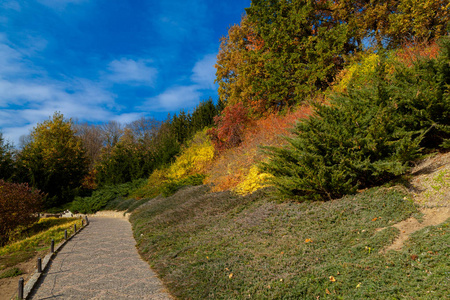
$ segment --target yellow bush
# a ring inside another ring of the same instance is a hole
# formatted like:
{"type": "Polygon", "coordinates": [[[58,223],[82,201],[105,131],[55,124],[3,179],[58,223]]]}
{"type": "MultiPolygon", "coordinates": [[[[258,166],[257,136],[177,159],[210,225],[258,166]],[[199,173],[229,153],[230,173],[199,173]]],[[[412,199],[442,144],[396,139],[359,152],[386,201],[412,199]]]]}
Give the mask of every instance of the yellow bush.
{"type": "Polygon", "coordinates": [[[367,75],[374,72],[379,61],[379,55],[375,53],[370,53],[362,56],[359,60],[352,63],[340,73],[337,77],[337,82],[333,87],[334,92],[345,92],[352,78],[359,77],[363,75],[367,75]]]}
{"type": "Polygon", "coordinates": [[[155,169],[149,177],[146,184],[135,190],[128,196],[131,198],[140,199],[147,198],[151,198],[157,196],[160,192],[160,186],[168,180],[167,175],[167,169],[155,169]]]}
{"type": "Polygon", "coordinates": [[[265,173],[261,173],[257,166],[252,166],[242,182],[238,184],[234,190],[237,194],[244,195],[250,194],[261,188],[268,186],[267,181],[271,176],[270,174],[265,173]]]}
{"type": "Polygon", "coordinates": [[[203,174],[207,166],[210,164],[214,157],[214,147],[205,130],[198,132],[182,151],[180,155],[177,157],[175,162],[169,167],[167,175],[168,179],[173,180],[177,180],[193,174],[203,174]]]}
{"type": "Polygon", "coordinates": [[[167,180],[167,169],[155,169],[149,177],[147,183],[149,185],[154,186],[159,185],[167,180]]]}

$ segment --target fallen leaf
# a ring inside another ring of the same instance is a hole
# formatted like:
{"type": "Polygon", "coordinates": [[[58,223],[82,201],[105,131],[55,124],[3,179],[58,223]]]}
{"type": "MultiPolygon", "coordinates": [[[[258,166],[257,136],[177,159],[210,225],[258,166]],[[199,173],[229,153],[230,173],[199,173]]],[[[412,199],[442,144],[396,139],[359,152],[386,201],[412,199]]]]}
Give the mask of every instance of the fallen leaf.
{"type": "Polygon", "coordinates": [[[230,280],[233,276],[233,273],[230,273],[228,277],[229,277],[230,280]]]}
{"type": "Polygon", "coordinates": [[[379,218],[376,217],[371,220],[374,221],[375,221],[379,218]]]}
{"type": "Polygon", "coordinates": [[[358,286],[357,284],[356,288],[360,288],[361,284],[362,283],[358,283],[358,286]]]}
{"type": "Polygon", "coordinates": [[[305,243],[309,243],[314,242],[310,239],[307,239],[306,238],[305,243]]]}
{"type": "Polygon", "coordinates": [[[333,276],[329,276],[329,278],[331,282],[335,282],[336,280],[333,276]]]}
{"type": "Polygon", "coordinates": [[[327,287],[326,292],[329,296],[331,293],[328,289],[327,287]]]}

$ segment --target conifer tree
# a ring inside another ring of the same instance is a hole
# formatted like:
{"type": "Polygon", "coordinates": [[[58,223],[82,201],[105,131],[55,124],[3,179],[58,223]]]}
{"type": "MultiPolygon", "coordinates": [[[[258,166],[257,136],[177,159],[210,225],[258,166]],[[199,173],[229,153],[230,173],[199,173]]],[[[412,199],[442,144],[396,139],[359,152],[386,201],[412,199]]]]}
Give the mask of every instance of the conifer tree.
{"type": "Polygon", "coordinates": [[[9,179],[13,176],[15,168],[15,163],[13,159],[13,149],[11,145],[3,139],[3,135],[0,131],[0,179],[8,180],[9,179]]]}
{"type": "Polygon", "coordinates": [[[287,139],[289,146],[282,148],[265,148],[271,159],[262,165],[263,170],[273,175],[272,182],[282,196],[307,200],[330,200],[354,192],[358,189],[383,183],[408,171],[411,163],[420,156],[423,150],[449,146],[450,130],[450,55],[450,42],[447,38],[442,44],[442,55],[437,59],[430,59],[419,61],[411,68],[400,66],[386,68],[382,60],[374,74],[367,74],[369,84],[362,86],[349,84],[347,93],[335,94],[328,104],[315,104],[315,113],[310,119],[299,122],[294,129],[295,137],[287,139]]]}

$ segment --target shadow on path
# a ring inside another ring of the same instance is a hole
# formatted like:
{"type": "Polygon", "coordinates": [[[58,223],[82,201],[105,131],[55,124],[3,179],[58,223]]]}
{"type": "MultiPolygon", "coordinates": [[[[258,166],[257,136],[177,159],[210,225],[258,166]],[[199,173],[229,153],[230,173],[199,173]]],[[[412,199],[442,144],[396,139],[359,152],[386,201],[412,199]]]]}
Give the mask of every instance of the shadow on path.
{"type": "Polygon", "coordinates": [[[132,236],[131,225],[126,219],[91,217],[89,225],[64,246],[54,259],[29,299],[172,299],[166,291],[161,282],[147,264],[140,257],[135,247],[135,241],[132,236]]]}

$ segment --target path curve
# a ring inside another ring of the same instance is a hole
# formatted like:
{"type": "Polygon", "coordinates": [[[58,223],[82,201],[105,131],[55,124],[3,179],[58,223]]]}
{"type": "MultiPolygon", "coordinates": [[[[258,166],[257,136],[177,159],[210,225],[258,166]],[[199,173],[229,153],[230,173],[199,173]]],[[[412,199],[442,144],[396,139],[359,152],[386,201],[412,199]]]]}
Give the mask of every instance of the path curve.
{"type": "Polygon", "coordinates": [[[64,246],[54,259],[32,294],[30,299],[172,299],[166,291],[161,282],[147,264],[140,257],[135,247],[135,241],[132,235],[130,223],[125,219],[98,217],[91,217],[89,226],[85,228],[64,246]]]}

